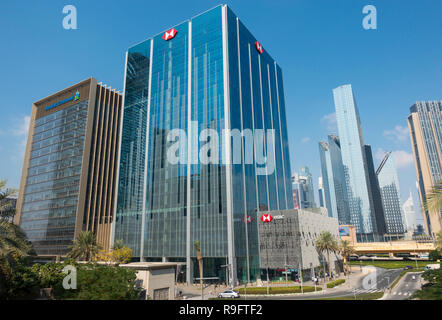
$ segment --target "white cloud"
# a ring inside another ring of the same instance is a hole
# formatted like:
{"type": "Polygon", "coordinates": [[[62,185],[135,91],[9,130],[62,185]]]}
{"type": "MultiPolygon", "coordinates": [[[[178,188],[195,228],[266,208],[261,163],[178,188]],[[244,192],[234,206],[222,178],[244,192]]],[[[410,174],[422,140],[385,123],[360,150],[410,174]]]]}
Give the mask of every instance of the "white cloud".
{"type": "Polygon", "coordinates": [[[16,136],[24,136],[26,137],[28,132],[30,120],[30,116],[25,116],[17,122],[11,130],[12,134],[16,136]]]}
{"type": "Polygon", "coordinates": [[[412,154],[402,150],[398,150],[400,151],[395,151],[393,152],[395,160],[395,164],[397,169],[406,168],[413,165],[414,161],[413,155],[412,154]]]}
{"type": "Polygon", "coordinates": [[[385,137],[386,137],[391,140],[396,141],[402,142],[403,141],[407,141],[409,138],[409,132],[408,127],[403,127],[399,125],[396,125],[393,130],[384,130],[383,135],[385,137]]]}
{"type": "Polygon", "coordinates": [[[310,137],[305,137],[303,138],[302,138],[301,142],[304,143],[306,143],[310,141],[310,137]]]}
{"type": "Polygon", "coordinates": [[[324,115],[321,120],[321,123],[325,123],[326,127],[327,130],[336,133],[337,131],[337,126],[336,113],[329,113],[331,114],[324,115]]]}
{"type": "Polygon", "coordinates": [[[375,154],[375,158],[380,161],[383,159],[386,153],[386,151],[381,148],[378,148],[375,154]]]}
{"type": "Polygon", "coordinates": [[[9,129],[10,134],[14,137],[11,138],[19,140],[16,144],[17,148],[16,148],[15,152],[11,153],[11,159],[14,161],[23,161],[25,151],[27,142],[27,138],[30,121],[30,116],[23,116],[23,118],[13,121],[12,128],[9,129]]]}
{"type": "MultiPolygon", "coordinates": [[[[412,154],[402,150],[396,150],[398,151],[393,151],[393,154],[395,162],[396,169],[400,169],[407,168],[413,165],[414,161],[413,155],[412,154]]],[[[385,157],[386,151],[381,148],[380,148],[376,151],[375,158],[380,161],[385,157]]]]}

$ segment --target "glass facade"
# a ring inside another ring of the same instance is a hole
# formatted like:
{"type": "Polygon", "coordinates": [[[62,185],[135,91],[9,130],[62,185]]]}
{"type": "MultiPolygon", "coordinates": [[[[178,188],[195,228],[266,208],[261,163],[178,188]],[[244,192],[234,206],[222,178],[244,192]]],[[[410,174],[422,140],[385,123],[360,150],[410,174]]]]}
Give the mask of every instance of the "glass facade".
{"type": "Polygon", "coordinates": [[[265,50],[261,55],[255,48],[256,40],[227,6],[218,6],[174,27],[176,35],[165,41],[162,33],[128,50],[123,128],[120,167],[120,177],[114,239],[123,239],[134,251],[134,255],[149,260],[193,261],[187,270],[187,279],[198,274],[194,242],[199,240],[204,263],[204,276],[226,280],[226,269],[221,265],[232,264],[233,279],[254,280],[260,276],[258,229],[259,210],[294,208],[290,185],[290,168],[282,77],[281,70],[265,50]],[[244,137],[236,139],[234,132],[253,131],[257,129],[274,129],[274,147],[268,150],[244,137]],[[275,158],[274,170],[267,175],[257,173],[258,164],[255,158],[258,152],[275,158]],[[171,149],[180,159],[176,162],[170,161],[171,149]],[[226,154],[234,161],[231,165],[223,161],[226,154]],[[226,139],[226,129],[231,130],[230,143],[226,139]],[[179,152],[173,148],[179,139],[179,152]],[[180,142],[186,141],[185,148],[180,142]],[[202,161],[203,156],[210,161],[202,161]],[[134,63],[135,53],[138,61],[134,63]]]}
{"type": "Polygon", "coordinates": [[[300,170],[300,174],[296,173],[294,175],[292,178],[292,188],[297,192],[299,199],[299,204],[301,209],[310,208],[316,208],[316,205],[314,197],[314,188],[312,176],[310,172],[309,173],[309,168],[304,166],[300,170]]]}
{"type": "Polygon", "coordinates": [[[368,176],[360,118],[359,113],[354,96],[351,85],[343,85],[333,90],[335,108],[341,147],[341,152],[347,190],[347,194],[351,224],[355,226],[357,235],[365,234],[369,240],[369,238],[373,239],[373,235],[377,233],[375,220],[374,211],[371,205],[368,183],[368,176]]]}
{"type": "Polygon", "coordinates": [[[378,235],[377,239],[385,239],[381,236],[387,232],[384,209],[382,201],[382,197],[380,188],[373,161],[372,151],[370,145],[365,145],[364,148],[366,161],[367,165],[369,194],[371,203],[374,213],[376,225],[378,235]]]}
{"type": "Polygon", "coordinates": [[[399,182],[398,181],[397,174],[394,162],[394,155],[389,151],[382,161],[376,173],[379,183],[382,199],[386,228],[386,233],[391,234],[400,234],[405,233],[404,220],[400,198],[399,182]]]}
{"type": "Polygon", "coordinates": [[[350,217],[348,205],[344,168],[342,162],[340,142],[339,137],[330,135],[328,137],[328,142],[320,142],[319,147],[324,190],[326,207],[328,211],[328,215],[331,217],[337,218],[340,224],[350,224],[350,217]]]}
{"type": "MultiPolygon", "coordinates": [[[[415,162],[417,178],[421,203],[426,202],[426,192],[431,189],[437,183],[442,180],[442,101],[421,101],[414,104],[410,109],[411,113],[408,118],[412,146],[415,162]]],[[[439,212],[434,212],[424,211],[425,228],[428,235],[433,236],[442,229],[442,210],[439,212]]]]}
{"type": "Polygon", "coordinates": [[[114,239],[123,240],[126,245],[130,246],[135,253],[140,251],[142,218],[144,206],[144,200],[143,202],[146,170],[146,140],[148,88],[150,61],[150,39],[133,47],[127,52],[126,75],[125,84],[122,134],[121,139],[118,190],[117,198],[116,219],[114,235],[114,239]]]}
{"type": "Polygon", "coordinates": [[[34,248],[39,255],[52,254],[64,254],[69,250],[67,246],[71,244],[74,236],[81,170],[85,137],[85,133],[88,103],[88,99],[66,108],[39,118],[35,122],[34,131],[21,216],[21,226],[28,238],[33,244],[34,248]]]}

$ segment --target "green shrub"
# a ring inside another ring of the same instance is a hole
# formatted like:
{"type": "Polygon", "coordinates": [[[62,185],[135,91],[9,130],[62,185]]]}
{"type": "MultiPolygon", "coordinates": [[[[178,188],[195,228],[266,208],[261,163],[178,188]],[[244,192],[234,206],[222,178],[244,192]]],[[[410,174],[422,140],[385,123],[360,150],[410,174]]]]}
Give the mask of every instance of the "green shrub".
{"type": "Polygon", "coordinates": [[[327,288],[334,288],[334,287],[342,284],[345,283],[345,279],[339,279],[334,281],[333,281],[327,284],[327,288]]]}
{"type": "Polygon", "coordinates": [[[67,290],[63,289],[61,282],[58,282],[54,290],[54,294],[57,299],[90,300],[132,300],[139,299],[140,291],[135,288],[136,271],[117,266],[101,265],[94,263],[76,265],[77,271],[77,289],[71,289],[67,290]]]}
{"type": "MultiPolygon", "coordinates": [[[[291,286],[287,287],[269,287],[269,294],[284,294],[297,293],[301,293],[301,287],[299,286],[291,286]]],[[[256,294],[258,295],[263,294],[263,295],[267,294],[267,287],[248,287],[246,291],[248,295],[249,294],[256,294]]],[[[303,286],[303,291],[304,293],[309,292],[314,292],[316,287],[312,286],[303,286]]],[[[245,294],[245,292],[244,288],[240,288],[239,291],[240,294],[245,294]]],[[[319,291],[322,289],[318,286],[315,290],[319,291]]]]}

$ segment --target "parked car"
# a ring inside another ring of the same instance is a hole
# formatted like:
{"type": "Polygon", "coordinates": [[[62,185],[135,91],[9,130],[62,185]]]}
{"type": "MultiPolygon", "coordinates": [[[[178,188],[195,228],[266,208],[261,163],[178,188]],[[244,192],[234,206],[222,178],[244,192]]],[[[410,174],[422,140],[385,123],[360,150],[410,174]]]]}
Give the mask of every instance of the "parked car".
{"type": "Polygon", "coordinates": [[[240,296],[241,295],[237,292],[232,290],[227,290],[218,294],[218,298],[239,298],[240,296]]]}
{"type": "Polygon", "coordinates": [[[413,267],[409,265],[408,265],[404,267],[404,271],[405,270],[413,269],[413,267]]]}
{"type": "Polygon", "coordinates": [[[440,264],[429,264],[424,267],[424,268],[426,271],[431,270],[441,269],[440,268],[440,264]]]}

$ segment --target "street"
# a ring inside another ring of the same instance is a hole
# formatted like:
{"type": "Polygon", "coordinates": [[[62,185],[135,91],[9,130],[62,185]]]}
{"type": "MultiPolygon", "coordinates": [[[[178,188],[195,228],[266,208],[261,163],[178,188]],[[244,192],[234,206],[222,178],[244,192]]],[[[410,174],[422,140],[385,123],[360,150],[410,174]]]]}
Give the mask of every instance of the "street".
{"type": "Polygon", "coordinates": [[[405,300],[410,298],[415,291],[420,289],[421,285],[421,273],[407,273],[391,291],[386,295],[385,300],[405,300]]]}

